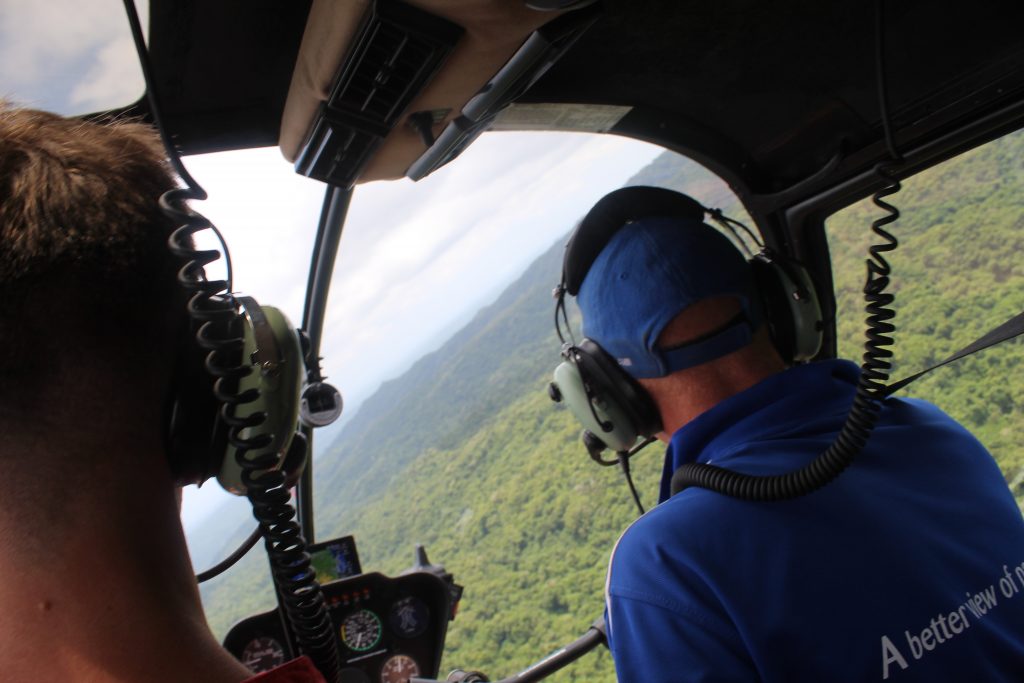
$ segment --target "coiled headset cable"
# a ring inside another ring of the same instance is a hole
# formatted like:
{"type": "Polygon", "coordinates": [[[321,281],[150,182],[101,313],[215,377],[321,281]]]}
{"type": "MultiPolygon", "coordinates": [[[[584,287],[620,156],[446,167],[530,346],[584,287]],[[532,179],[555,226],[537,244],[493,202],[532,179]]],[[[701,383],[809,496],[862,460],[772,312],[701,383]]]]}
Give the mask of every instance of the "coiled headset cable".
{"type": "Polygon", "coordinates": [[[173,168],[186,184],[185,188],[172,189],[159,198],[161,208],[178,226],[168,240],[172,253],[186,262],[179,272],[179,282],[192,294],[186,310],[194,325],[196,341],[206,351],[205,368],[214,379],[214,395],[221,405],[219,417],[228,428],[227,440],[236,450],[235,455],[253,512],[265,541],[275,583],[283,609],[292,628],[299,651],[308,655],[328,681],[340,680],[340,658],[325,601],[311,564],[285,481],[285,474],[278,466],[277,454],[271,451],[250,458],[249,453],[266,447],[274,438],[266,433],[243,436],[243,430],[258,427],[266,421],[266,413],[258,411],[243,417],[237,414],[238,407],[257,401],[260,394],[258,389],[239,391],[238,382],[252,371],[251,366],[243,366],[241,357],[244,344],[243,321],[232,293],[232,273],[229,253],[222,235],[209,220],[189,208],[186,201],[206,199],[207,195],[185,168],[161,120],[155,86],[139,20],[132,0],[123,0],[146,83],[150,110],[173,168]],[[204,267],[220,258],[218,250],[196,250],[191,236],[206,229],[213,230],[223,247],[227,272],[225,280],[207,280],[204,267]]]}
{"type": "Polygon", "coordinates": [[[888,347],[893,344],[894,295],[888,291],[891,268],[884,255],[898,247],[898,239],[885,228],[898,219],[900,214],[897,208],[884,200],[902,189],[894,171],[903,163],[892,136],[885,82],[882,0],[876,0],[876,78],[883,130],[890,159],[875,165],[874,172],[885,185],[872,196],[872,202],[887,214],[872,222],[871,230],[882,240],[869,248],[866,281],[863,289],[867,322],[865,349],[861,371],[852,405],[846,420],[835,440],[826,450],[803,468],[781,475],[757,476],[744,474],[703,463],[686,463],[676,470],[671,481],[672,495],[690,486],[697,486],[737,498],[753,501],[775,501],[800,497],[821,488],[845,470],[865,446],[876,423],[886,391],[893,353],[888,347]]]}

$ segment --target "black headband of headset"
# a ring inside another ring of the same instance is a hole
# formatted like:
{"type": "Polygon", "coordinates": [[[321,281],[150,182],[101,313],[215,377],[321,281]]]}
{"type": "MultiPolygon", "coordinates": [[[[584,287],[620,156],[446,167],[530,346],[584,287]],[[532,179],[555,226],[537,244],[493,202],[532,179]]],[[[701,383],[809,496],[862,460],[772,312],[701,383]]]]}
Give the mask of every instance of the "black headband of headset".
{"type": "Polygon", "coordinates": [[[573,233],[566,247],[563,263],[562,286],[572,296],[576,295],[592,264],[617,231],[629,221],[647,217],[673,217],[699,221],[703,220],[705,209],[699,202],[678,192],[662,188],[646,186],[633,186],[615,190],[598,201],[581,221],[573,233]]]}

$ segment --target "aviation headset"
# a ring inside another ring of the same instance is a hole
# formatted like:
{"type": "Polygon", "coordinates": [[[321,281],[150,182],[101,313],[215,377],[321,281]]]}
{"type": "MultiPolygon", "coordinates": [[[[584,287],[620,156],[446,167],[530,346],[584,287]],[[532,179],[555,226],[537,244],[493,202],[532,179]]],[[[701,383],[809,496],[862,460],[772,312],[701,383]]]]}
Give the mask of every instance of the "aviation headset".
{"type": "Polygon", "coordinates": [[[269,470],[283,469],[287,487],[294,485],[306,462],[307,442],[299,428],[300,423],[313,427],[330,424],[341,414],[342,400],[336,389],[322,381],[317,359],[310,358],[308,341],[278,308],[260,305],[251,297],[231,294],[230,273],[228,281],[208,281],[203,267],[220,256],[216,251],[196,251],[192,246],[190,234],[213,226],[201,216],[184,208],[182,198],[173,191],[160,200],[164,212],[181,225],[170,237],[171,252],[186,261],[177,279],[190,293],[188,338],[180,344],[168,410],[166,441],[170,466],[178,485],[200,484],[215,475],[223,488],[238,495],[247,495],[252,479],[269,470]]]}
{"type": "Polygon", "coordinates": [[[186,263],[178,272],[178,281],[189,293],[189,338],[181,345],[168,410],[166,444],[170,467],[178,483],[201,483],[214,472],[226,490],[249,497],[259,527],[235,553],[203,574],[208,579],[233,565],[260,537],[264,538],[279,605],[298,651],[309,656],[328,681],[340,678],[340,656],[327,606],[313,570],[287,489],[296,482],[308,454],[306,438],[298,438],[299,418],[307,428],[332,423],[343,410],[340,393],[322,380],[318,359],[306,337],[292,327],[282,312],[233,293],[230,256],[220,232],[202,215],[191,210],[187,202],[208,197],[187,171],[161,118],[142,28],[134,4],[126,1],[126,12],[146,83],[146,97],[172,167],[186,185],[165,192],[158,201],[163,212],[176,226],[168,241],[171,252],[186,263]],[[221,257],[217,250],[196,250],[192,235],[210,228],[223,245],[227,274],[225,280],[208,280],[204,267],[221,257]],[[305,374],[307,387],[300,389],[305,374]]]}
{"type": "MultiPolygon", "coordinates": [[[[211,349],[193,342],[184,344],[176,363],[175,384],[171,401],[167,438],[171,468],[178,484],[201,483],[215,475],[225,489],[243,495],[246,489],[235,457],[239,444],[230,443],[238,438],[248,441],[260,437],[246,457],[273,460],[272,468],[282,466],[291,449],[298,424],[298,396],[305,369],[297,336],[282,313],[275,308],[261,306],[248,297],[238,297],[241,313],[238,319],[227,323],[233,334],[234,348],[211,349]],[[232,440],[229,421],[240,420],[245,423],[232,440]],[[213,367],[205,357],[215,355],[217,371],[211,372],[207,367],[213,367]],[[250,398],[249,402],[239,402],[237,398],[250,398]]],[[[296,469],[301,463],[289,462],[296,469]]],[[[302,444],[296,443],[296,453],[302,444]]]]}
{"type": "MultiPolygon", "coordinates": [[[[577,295],[591,266],[618,231],[629,223],[647,218],[678,218],[680,231],[694,222],[702,222],[706,213],[731,232],[736,240],[743,244],[732,225],[740,225],[683,194],[662,188],[638,186],[613,191],[600,200],[578,224],[565,248],[561,283],[556,287],[556,329],[563,344],[562,353],[563,361],[555,370],[548,392],[554,401],[564,401],[584,427],[584,441],[593,458],[601,462],[597,455],[605,447],[619,453],[628,452],[640,437],[649,438],[662,429],[659,413],[652,399],[636,380],[594,340],[585,338],[577,345],[569,332],[569,341],[563,334],[559,314],[569,330],[563,301],[566,294],[577,295]]],[[[810,360],[820,351],[823,328],[820,308],[811,276],[799,263],[770,251],[758,242],[761,251],[748,260],[754,287],[752,306],[759,305],[774,345],[787,364],[810,360]]],[[[683,347],[695,345],[716,334],[720,329],[683,347]]]]}

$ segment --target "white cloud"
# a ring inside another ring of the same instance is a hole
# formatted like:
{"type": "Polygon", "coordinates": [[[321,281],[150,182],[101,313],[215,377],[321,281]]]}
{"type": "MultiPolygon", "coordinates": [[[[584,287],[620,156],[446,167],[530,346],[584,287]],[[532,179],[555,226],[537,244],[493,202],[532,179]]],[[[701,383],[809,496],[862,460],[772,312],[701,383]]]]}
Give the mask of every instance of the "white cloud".
{"type": "MultiPolygon", "coordinates": [[[[123,3],[118,0],[48,0],[44,2],[5,2],[0,8],[0,94],[22,104],[50,109],[65,114],[80,113],[127,104],[135,100],[145,89],[130,35],[123,3]]],[[[147,24],[148,2],[138,3],[143,27],[147,24]]]]}
{"type": "Polygon", "coordinates": [[[71,104],[79,110],[85,112],[99,111],[110,108],[112,103],[125,104],[135,102],[145,93],[145,84],[137,60],[133,59],[137,54],[133,40],[128,36],[119,36],[98,50],[95,56],[95,60],[81,82],[72,89],[69,97],[71,104]]]}

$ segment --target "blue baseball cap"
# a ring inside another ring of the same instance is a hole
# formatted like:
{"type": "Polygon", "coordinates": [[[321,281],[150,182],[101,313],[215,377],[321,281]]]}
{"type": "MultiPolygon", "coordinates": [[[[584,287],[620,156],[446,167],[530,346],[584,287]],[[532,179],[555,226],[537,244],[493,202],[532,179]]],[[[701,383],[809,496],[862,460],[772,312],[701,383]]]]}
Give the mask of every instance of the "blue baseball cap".
{"type": "Polygon", "coordinates": [[[597,343],[614,358],[625,371],[635,378],[656,378],[724,356],[750,343],[762,317],[758,303],[753,297],[754,288],[750,266],[725,235],[698,220],[660,217],[648,217],[628,222],[615,233],[588,270],[576,297],[583,316],[583,334],[597,343]],[[668,323],[686,308],[700,301],[719,296],[734,296],[741,305],[742,315],[725,326],[692,342],[670,349],[657,349],[657,339],[668,323]]]}

